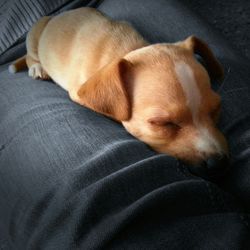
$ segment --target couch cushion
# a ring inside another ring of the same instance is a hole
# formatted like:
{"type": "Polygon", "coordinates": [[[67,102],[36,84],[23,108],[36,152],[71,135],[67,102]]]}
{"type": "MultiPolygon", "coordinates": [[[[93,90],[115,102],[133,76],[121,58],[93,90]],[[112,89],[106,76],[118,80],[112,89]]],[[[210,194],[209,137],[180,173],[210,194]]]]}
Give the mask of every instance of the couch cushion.
{"type": "Polygon", "coordinates": [[[104,0],[99,7],[110,16],[132,22],[149,41],[176,41],[192,33],[199,35],[211,45],[225,66],[227,75],[223,84],[219,87],[223,97],[223,111],[220,125],[229,139],[232,150],[233,165],[224,182],[211,183],[190,174],[186,168],[175,159],[166,155],[155,153],[143,143],[129,135],[120,124],[71,102],[65,91],[50,82],[31,80],[24,71],[12,76],[7,71],[7,66],[1,67],[0,94],[0,224],[2,231],[14,249],[207,249],[248,249],[249,243],[249,175],[249,126],[242,121],[249,121],[249,88],[247,84],[250,77],[246,63],[231,50],[224,41],[216,36],[211,29],[186,8],[175,1],[151,0],[104,0]]]}

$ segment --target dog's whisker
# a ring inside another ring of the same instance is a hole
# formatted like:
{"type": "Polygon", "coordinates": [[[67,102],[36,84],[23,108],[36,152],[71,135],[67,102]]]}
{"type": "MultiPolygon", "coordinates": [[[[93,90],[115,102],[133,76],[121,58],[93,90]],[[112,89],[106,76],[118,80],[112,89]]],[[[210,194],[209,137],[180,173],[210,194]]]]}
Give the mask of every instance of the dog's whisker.
{"type": "Polygon", "coordinates": [[[225,78],[217,92],[220,93],[222,91],[225,84],[228,78],[231,71],[231,67],[229,66],[227,70],[227,72],[225,78]]]}
{"type": "Polygon", "coordinates": [[[223,92],[225,93],[232,93],[244,90],[250,90],[250,88],[246,87],[241,87],[233,89],[226,91],[223,92]]]}

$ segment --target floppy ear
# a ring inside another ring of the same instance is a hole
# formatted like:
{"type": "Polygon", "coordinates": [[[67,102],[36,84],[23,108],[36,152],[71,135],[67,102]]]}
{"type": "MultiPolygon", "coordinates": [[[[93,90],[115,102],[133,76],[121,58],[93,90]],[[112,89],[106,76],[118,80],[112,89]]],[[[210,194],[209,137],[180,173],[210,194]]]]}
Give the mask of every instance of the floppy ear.
{"type": "Polygon", "coordinates": [[[124,59],[120,59],[120,60],[109,64],[105,66],[95,74],[82,85],[78,91],[79,103],[95,111],[110,117],[116,120],[121,121],[125,121],[130,119],[131,113],[131,106],[128,87],[127,75],[132,64],[124,59]]]}
{"type": "Polygon", "coordinates": [[[215,57],[213,53],[207,44],[202,40],[194,36],[189,36],[188,38],[183,41],[176,43],[176,45],[180,46],[192,51],[194,53],[200,55],[203,59],[211,76],[215,78],[216,79],[223,79],[224,73],[223,69],[221,65],[215,57]]]}

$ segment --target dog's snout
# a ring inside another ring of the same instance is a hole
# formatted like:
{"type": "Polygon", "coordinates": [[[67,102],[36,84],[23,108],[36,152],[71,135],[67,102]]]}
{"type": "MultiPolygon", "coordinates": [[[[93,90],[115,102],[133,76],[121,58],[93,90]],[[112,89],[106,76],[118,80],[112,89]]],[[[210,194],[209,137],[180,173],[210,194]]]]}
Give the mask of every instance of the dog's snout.
{"type": "Polygon", "coordinates": [[[211,174],[215,174],[225,170],[228,166],[229,164],[229,160],[227,156],[223,155],[216,155],[211,157],[210,157],[205,161],[205,165],[208,170],[211,174]]]}
{"type": "Polygon", "coordinates": [[[208,178],[218,178],[224,176],[227,171],[229,168],[229,163],[230,165],[229,159],[227,155],[214,155],[205,160],[205,171],[208,178]]]}
{"type": "Polygon", "coordinates": [[[211,180],[220,178],[220,177],[224,176],[228,169],[230,164],[228,156],[224,155],[214,155],[199,163],[198,165],[190,166],[189,168],[192,173],[201,177],[207,179],[211,180]]]}

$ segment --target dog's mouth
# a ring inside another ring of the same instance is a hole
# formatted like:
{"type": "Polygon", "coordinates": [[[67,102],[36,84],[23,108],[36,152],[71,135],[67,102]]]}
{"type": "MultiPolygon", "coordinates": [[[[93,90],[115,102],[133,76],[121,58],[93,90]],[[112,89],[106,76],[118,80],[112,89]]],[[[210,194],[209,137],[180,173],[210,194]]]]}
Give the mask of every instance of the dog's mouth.
{"type": "Polygon", "coordinates": [[[229,171],[230,161],[229,157],[225,155],[216,155],[211,157],[210,157],[205,160],[198,162],[200,163],[192,164],[192,163],[180,160],[179,161],[186,166],[187,166],[190,172],[195,175],[210,181],[216,181],[224,177],[227,173],[229,171]]]}

